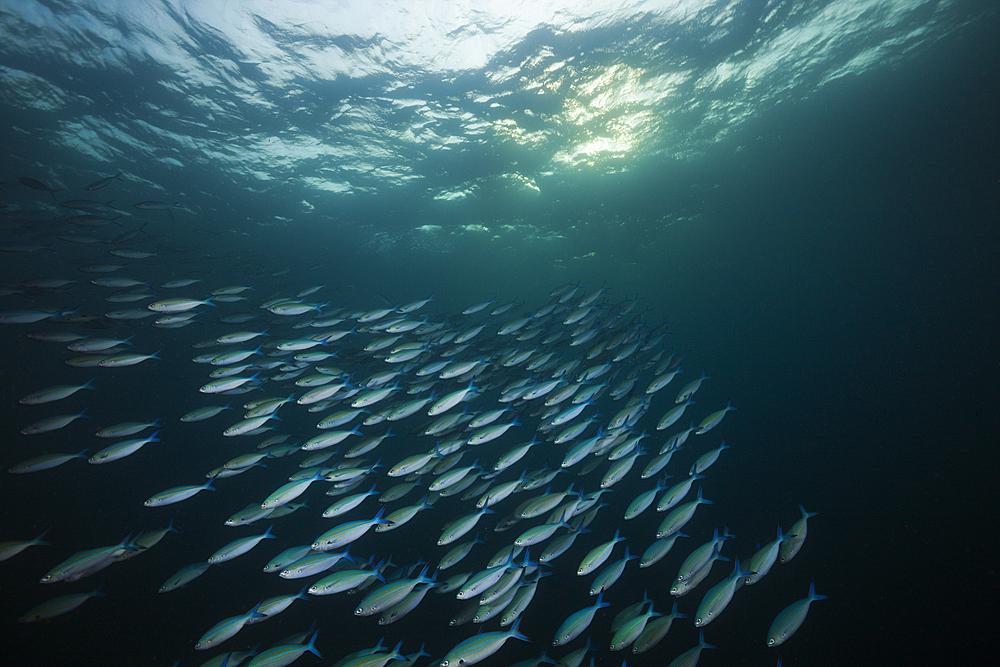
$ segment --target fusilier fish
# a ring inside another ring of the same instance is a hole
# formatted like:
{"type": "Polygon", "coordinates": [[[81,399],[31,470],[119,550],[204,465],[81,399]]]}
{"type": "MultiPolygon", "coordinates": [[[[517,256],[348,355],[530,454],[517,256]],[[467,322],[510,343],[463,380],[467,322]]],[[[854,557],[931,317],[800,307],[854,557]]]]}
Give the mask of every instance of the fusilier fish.
{"type": "Polygon", "coordinates": [[[584,558],[577,570],[577,576],[584,576],[592,572],[605,562],[612,552],[616,544],[626,540],[627,538],[619,536],[620,531],[617,530],[612,540],[592,549],[584,558]]]}
{"type": "Polygon", "coordinates": [[[695,431],[695,435],[700,435],[705,433],[712,429],[720,423],[728,411],[735,410],[729,401],[726,407],[713,413],[704,419],[700,424],[698,430],[695,431]]]}
{"type": "Polygon", "coordinates": [[[385,509],[384,507],[371,519],[344,523],[320,535],[312,545],[312,549],[326,551],[344,546],[358,539],[374,526],[380,524],[388,523],[388,520],[382,518],[385,509]]]}
{"type": "Polygon", "coordinates": [[[633,643],[638,636],[642,633],[650,619],[662,615],[654,611],[652,603],[648,611],[625,623],[617,629],[611,641],[610,648],[614,652],[626,648],[633,643]]]}
{"type": "Polygon", "coordinates": [[[556,632],[553,644],[555,646],[563,645],[568,643],[584,632],[593,620],[594,616],[599,609],[611,606],[610,603],[603,602],[603,593],[601,593],[593,606],[585,608],[570,615],[562,624],[556,632]]]}
{"type": "Polygon", "coordinates": [[[92,591],[62,596],[49,600],[34,607],[16,620],[21,623],[26,623],[47,620],[72,611],[91,598],[105,595],[100,591],[102,584],[92,591]]]}
{"type": "Polygon", "coordinates": [[[699,636],[699,644],[693,648],[681,654],[670,663],[668,667],[697,667],[701,652],[705,649],[713,649],[717,647],[706,643],[704,639],[704,634],[702,630],[699,636]]]}
{"type": "Polygon", "coordinates": [[[23,461],[9,468],[8,472],[14,474],[22,474],[36,472],[56,467],[74,459],[81,458],[85,459],[88,458],[86,454],[88,450],[86,449],[76,454],[50,454],[44,455],[23,461]]]}
{"type": "Polygon", "coordinates": [[[705,500],[702,496],[701,488],[699,488],[696,500],[684,504],[676,508],[664,519],[659,528],[657,534],[657,539],[661,539],[670,535],[682,529],[693,516],[697,508],[701,504],[712,504],[712,501],[705,500]]]}
{"type": "Polygon", "coordinates": [[[4,561],[20,553],[26,549],[33,546],[47,546],[50,544],[42,540],[48,531],[46,530],[32,540],[22,541],[10,541],[0,542],[0,562],[4,561]]]}
{"type": "Polygon", "coordinates": [[[632,652],[635,654],[643,653],[651,649],[662,640],[669,631],[674,620],[680,618],[687,618],[686,614],[682,614],[677,611],[677,604],[675,601],[672,612],[669,615],[651,620],[635,640],[632,645],[632,652]]]}
{"type": "Polygon", "coordinates": [[[439,667],[454,667],[470,665],[480,662],[497,652],[509,638],[515,638],[526,642],[531,641],[517,630],[521,619],[517,619],[509,630],[505,631],[482,633],[460,643],[446,655],[439,667]]]}
{"type": "Polygon", "coordinates": [[[75,415],[60,415],[44,419],[33,423],[23,428],[20,433],[27,435],[35,435],[51,431],[60,429],[80,418],[88,418],[86,414],[87,407],[83,410],[75,415]]]}
{"type": "Polygon", "coordinates": [[[740,559],[736,559],[732,574],[707,592],[697,610],[694,618],[696,627],[702,627],[716,619],[730,602],[736,590],[741,584],[743,579],[755,573],[741,570],[740,559]]]}
{"type": "Polygon", "coordinates": [[[783,563],[789,562],[798,552],[801,548],[807,535],[807,523],[808,519],[819,514],[815,512],[809,513],[800,505],[801,518],[794,524],[789,532],[793,537],[781,544],[779,555],[780,561],[783,563]]]}
{"type": "Polygon", "coordinates": [[[19,400],[20,403],[26,405],[36,405],[60,400],[68,397],[83,389],[94,390],[93,383],[96,378],[92,378],[82,385],[55,386],[35,392],[24,397],[19,400]]]}
{"type": "Polygon", "coordinates": [[[710,378],[702,372],[702,376],[692,381],[683,387],[676,398],[675,403],[682,403],[690,399],[693,394],[698,391],[703,381],[710,378]]]}
{"type": "Polygon", "coordinates": [[[123,354],[108,356],[101,360],[98,365],[105,368],[112,368],[136,365],[144,361],[152,359],[160,360],[159,354],[163,350],[159,350],[151,354],[147,355],[139,354],[123,354]]]}
{"type": "Polygon", "coordinates": [[[274,539],[275,537],[271,532],[271,527],[269,527],[264,534],[239,539],[233,541],[216,551],[213,555],[208,558],[209,563],[215,564],[230,560],[246,553],[252,549],[264,539],[274,539]]]}
{"type": "Polygon", "coordinates": [[[116,443],[99,451],[87,461],[92,464],[102,464],[117,460],[133,454],[146,444],[153,442],[161,442],[157,437],[160,431],[156,431],[150,436],[145,438],[133,439],[116,443]]]}
{"type": "Polygon", "coordinates": [[[814,583],[811,583],[808,596],[804,599],[794,603],[786,608],[780,613],[772,624],[768,632],[767,641],[767,646],[778,646],[786,641],[803,624],[812,602],[828,598],[824,595],[819,595],[815,593],[814,583]]]}
{"type": "Polygon", "coordinates": [[[778,557],[780,546],[787,540],[794,538],[793,534],[784,535],[779,525],[777,532],[777,536],[775,540],[769,543],[755,553],[749,562],[748,569],[754,573],[746,578],[744,585],[751,585],[756,583],[771,570],[778,557]]]}
{"type": "Polygon", "coordinates": [[[212,301],[212,297],[206,300],[202,300],[179,298],[168,299],[155,302],[148,305],[147,308],[152,311],[162,313],[176,313],[188,311],[203,305],[215,305],[212,301]]]}
{"type": "Polygon", "coordinates": [[[205,633],[195,645],[195,650],[206,650],[214,647],[233,636],[252,618],[263,615],[258,613],[259,603],[252,610],[245,614],[228,618],[218,623],[205,633]]]}
{"type": "Polygon", "coordinates": [[[216,491],[212,484],[214,478],[203,485],[194,485],[174,487],[151,497],[144,502],[144,505],[148,507],[156,507],[171,504],[182,501],[191,497],[203,490],[207,490],[216,491]]]}

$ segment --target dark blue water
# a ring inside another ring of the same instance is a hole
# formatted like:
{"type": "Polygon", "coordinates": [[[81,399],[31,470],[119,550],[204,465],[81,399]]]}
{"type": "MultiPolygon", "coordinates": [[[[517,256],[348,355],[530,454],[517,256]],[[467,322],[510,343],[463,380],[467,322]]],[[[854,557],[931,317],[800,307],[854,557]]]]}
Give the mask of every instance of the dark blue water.
{"type": "MultiPolygon", "coordinates": [[[[213,623],[305,584],[259,573],[269,558],[331,526],[316,519],[328,499],[313,488],[307,508],[274,523],[278,539],[172,593],[155,593],[170,575],[236,537],[263,532],[269,521],[234,530],[221,524],[233,511],[263,498],[297,468],[292,456],[217,484],[221,489],[166,508],[146,509],[141,500],[172,485],[200,483],[205,472],[256,445],[218,434],[240,416],[232,411],[205,423],[178,424],[179,416],[201,404],[228,402],[197,393],[207,374],[191,345],[224,332],[267,324],[221,325],[217,318],[317,284],[335,307],[366,310],[428,297],[430,321],[464,322],[460,310],[483,300],[519,301],[508,317],[543,306],[554,287],[579,280],[588,294],[606,282],[608,306],[638,297],[643,328],[670,322],[665,350],[685,351],[684,372],[650,407],[654,425],[680,385],[705,370],[713,377],[698,394],[699,418],[730,400],[739,409],[667,471],[682,476],[695,456],[725,437],[730,445],[703,485],[714,506],[698,509],[687,544],[647,571],[629,566],[591,628],[597,665],[619,665],[624,655],[608,652],[610,617],[648,591],[661,612],[670,610],[669,582],[685,555],[725,523],[738,537],[726,546],[743,559],[798,518],[798,504],[818,513],[801,554],[744,591],[706,631],[705,664],[817,665],[949,662],[986,651],[997,591],[992,524],[997,354],[998,60],[995,11],[986,5],[943,3],[742,3],[677,10],[584,8],[574,15],[534,16],[527,7],[484,12],[382,8],[377,13],[251,3],[219,11],[213,3],[163,3],[139,10],[91,3],[0,3],[4,166],[0,243],[46,247],[0,254],[1,310],[78,307],[92,322],[2,325],[0,426],[7,465],[41,454],[101,447],[94,430],[121,421],[164,419],[163,442],[103,467],[77,461],[32,475],[7,475],[0,487],[0,541],[31,538],[47,528],[50,543],[0,564],[0,650],[5,664],[202,664],[192,645],[213,623]],[[115,261],[107,243],[80,244],[58,238],[71,232],[109,239],[144,225],[132,247],[160,253],[116,273],[142,280],[203,279],[197,287],[156,295],[202,297],[223,285],[256,285],[250,303],[206,308],[199,324],[175,331],[100,317],[114,308],[80,265],[115,261]],[[172,518],[181,531],[145,554],[77,583],[41,586],[40,575],[77,550],[115,543],[129,533],[163,527],[172,518]],[[28,331],[92,332],[99,324],[163,359],[123,369],[70,369],[63,345],[27,339],[28,331]],[[806,595],[811,580],[830,599],[815,603],[803,628],[779,650],[764,647],[765,632],[781,608],[806,595]],[[17,624],[19,615],[47,597],[90,590],[100,582],[106,595],[47,623],[17,624]],[[79,227],[56,201],[111,198],[126,214],[119,226],[79,227]],[[28,392],[95,377],[98,389],[44,407],[16,404],[28,392]],[[30,421],[86,407],[91,420],[31,438],[18,433],[30,421]],[[45,277],[78,278],[67,290],[21,290],[23,281],[45,277]],[[181,203],[171,214],[132,207],[145,199],[181,203]],[[17,177],[32,177],[61,190],[53,196],[21,186],[17,177]],[[83,186],[121,169],[124,179],[93,193],[83,186]]],[[[299,664],[329,664],[384,637],[411,653],[426,641],[434,663],[478,627],[448,628],[457,601],[431,593],[413,614],[386,629],[353,614],[358,596],[316,597],[238,635],[223,648],[264,646],[319,621],[321,661],[306,655],[299,664]]],[[[613,535],[625,504],[648,486],[635,471],[609,495],[611,506],[542,582],[520,628],[533,642],[511,642],[485,665],[505,665],[539,654],[565,616],[593,602],[572,570],[588,548],[613,535]]],[[[433,542],[442,523],[469,511],[457,498],[445,498],[398,531],[359,540],[357,552],[409,564],[444,554],[433,542]]],[[[699,640],[690,619],[632,665],[664,665],[699,640]]],[[[428,444],[405,422],[381,453],[388,465],[428,444]]],[[[632,550],[644,549],[661,517],[648,514],[624,526],[632,550]]],[[[280,430],[311,438],[317,415],[282,408],[280,430]]],[[[498,533],[450,574],[484,561],[521,531],[498,533]]],[[[536,417],[483,456],[486,461],[530,436],[536,417]]],[[[554,482],[596,488],[598,473],[554,482]]],[[[701,599],[701,589],[679,601],[690,616],[701,599]]],[[[552,457],[534,449],[525,466],[533,469],[552,457]]],[[[621,405],[603,398],[597,409],[608,419],[621,405]]],[[[379,363],[361,356],[357,368],[374,373],[379,363]]]]}

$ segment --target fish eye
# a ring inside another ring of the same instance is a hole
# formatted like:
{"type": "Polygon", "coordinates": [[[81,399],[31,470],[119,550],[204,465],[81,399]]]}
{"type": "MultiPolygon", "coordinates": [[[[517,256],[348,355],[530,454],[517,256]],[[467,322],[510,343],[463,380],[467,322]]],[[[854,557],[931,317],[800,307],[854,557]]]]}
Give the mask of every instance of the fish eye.
{"type": "Polygon", "coordinates": [[[772,638],[769,638],[768,640],[768,644],[769,646],[773,646],[775,642],[776,641],[772,638]]]}

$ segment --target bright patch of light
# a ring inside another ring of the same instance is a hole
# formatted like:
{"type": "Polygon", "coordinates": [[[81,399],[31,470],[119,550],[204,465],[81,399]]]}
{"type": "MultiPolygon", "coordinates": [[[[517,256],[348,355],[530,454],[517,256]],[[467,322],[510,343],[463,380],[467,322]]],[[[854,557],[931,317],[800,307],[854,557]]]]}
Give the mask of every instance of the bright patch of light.
{"type": "Polygon", "coordinates": [[[338,183],[323,179],[308,177],[303,179],[304,183],[316,189],[341,194],[350,193],[354,190],[350,184],[342,182],[338,183]]]}
{"type": "Polygon", "coordinates": [[[456,201],[465,199],[473,193],[469,190],[464,190],[460,191],[448,191],[442,192],[434,196],[434,199],[440,201],[456,201]]]}

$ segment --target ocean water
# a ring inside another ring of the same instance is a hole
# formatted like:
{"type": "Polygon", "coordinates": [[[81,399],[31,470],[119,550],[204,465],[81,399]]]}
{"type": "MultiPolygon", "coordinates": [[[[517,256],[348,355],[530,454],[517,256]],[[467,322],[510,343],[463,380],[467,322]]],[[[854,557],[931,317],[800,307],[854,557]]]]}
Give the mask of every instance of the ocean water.
{"type": "MultiPolygon", "coordinates": [[[[100,449],[97,428],[125,421],[162,420],[161,441],[101,467],[80,460],[0,482],[0,542],[45,535],[48,542],[0,563],[0,663],[196,665],[225,651],[264,648],[317,622],[322,660],[307,654],[295,664],[330,664],[379,640],[412,655],[425,641],[432,665],[481,626],[449,626],[460,601],[433,592],[409,615],[388,627],[353,614],[361,595],[311,597],[205,653],[192,647],[213,624],[318,578],[287,581],[259,570],[281,549],[309,542],[338,521],[318,517],[329,500],[316,482],[303,497],[310,506],[273,522],[276,537],[174,592],[156,591],[180,567],[203,560],[231,539],[262,533],[272,521],[231,529],[222,521],[282,485],[304,454],[277,459],[174,506],[147,509],[141,501],[171,486],[204,483],[205,473],[270,436],[222,437],[243,409],[188,425],[178,418],[196,407],[306,391],[264,369],[262,389],[243,396],[208,397],[197,389],[209,380],[194,345],[231,331],[270,329],[267,345],[317,332],[292,327],[318,316],[278,317],[257,306],[320,285],[305,301],[344,315],[434,298],[410,316],[456,331],[488,322],[460,361],[486,357],[485,393],[466,404],[470,412],[493,409],[503,386],[532,373],[498,364],[502,351],[536,345],[586,369],[614,355],[588,351],[622,331],[658,344],[612,366],[611,387],[637,373],[638,397],[659,360],[683,354],[683,373],[654,397],[635,430],[649,429],[649,446],[731,402],[736,408],[710,433],[691,437],[665,471],[681,481],[695,458],[724,440],[730,445],[700,484],[713,505],[700,507],[671,554],[648,570],[629,563],[587,633],[564,649],[550,640],[565,616],[592,603],[589,578],[574,575],[580,558],[620,528],[633,555],[652,543],[661,514],[621,520],[626,504],[656,481],[638,479],[649,454],[608,494],[588,533],[550,567],[518,628],[531,642],[510,641],[483,665],[510,665],[546,652],[557,659],[592,637],[594,665],[665,665],[699,641],[691,618],[676,621],[666,638],[647,654],[609,652],[611,618],[648,591],[657,612],[670,611],[669,585],[685,556],[726,524],[735,535],[722,552],[743,562],[806,509],[814,513],[802,552],[735,597],[706,631],[702,665],[925,664],[973,660],[987,652],[997,598],[992,482],[997,466],[997,229],[1000,80],[996,8],[988,2],[857,2],[434,3],[206,2],[0,2],[3,175],[0,229],[0,312],[76,310],[63,318],[0,326],[0,420],[5,468],[40,454],[100,449]],[[570,306],[600,289],[593,342],[571,348],[566,314],[527,325],[565,332],[560,343],[517,342],[496,333],[498,326],[560,299],[552,291],[580,283],[570,306]],[[38,584],[39,577],[72,554],[168,525],[181,530],[140,556],[73,583],[38,584]],[[246,301],[199,307],[197,323],[176,329],[108,318],[109,312],[172,297],[203,298],[228,285],[254,286],[246,301]],[[38,331],[132,339],[133,351],[161,357],[125,368],[72,368],[65,344],[31,339],[38,331]],[[821,595],[800,630],[779,649],[764,644],[778,611],[806,595],[812,581],[821,595]],[[100,583],[105,594],[47,622],[17,623],[26,610],[54,596],[91,591],[100,583]],[[710,376],[677,426],[652,433],[680,387],[704,372],[710,376]],[[115,305],[93,280],[110,277],[148,281],[155,298],[115,305]],[[93,377],[95,388],[46,405],[20,405],[19,398],[49,386],[80,384],[93,377]],[[24,436],[19,430],[39,419],[86,409],[89,417],[47,434],[24,436]],[[78,198],[112,203],[96,211],[113,222],[69,218],[95,212],[62,205],[78,198]],[[43,277],[77,281],[58,289],[26,286],[43,277]],[[111,255],[121,248],[157,253],[141,260],[111,255]],[[93,264],[125,265],[110,274],[80,271],[93,264]],[[256,316],[244,325],[221,321],[239,311],[256,316]],[[121,177],[91,192],[85,186],[120,171],[121,177]],[[173,204],[163,211],[136,208],[146,200],[173,204]],[[462,309],[492,299],[495,305],[470,316],[462,309]],[[161,286],[184,277],[200,281],[182,289],[161,286]]],[[[449,496],[395,531],[363,536],[351,554],[433,566],[448,548],[434,544],[443,524],[472,510],[472,502],[449,496]]],[[[396,435],[364,459],[383,463],[358,490],[390,488],[389,466],[434,446],[421,414],[392,424],[396,435]]],[[[476,529],[487,542],[442,577],[477,569],[536,519],[500,533],[492,530],[530,491],[500,504],[476,529]]],[[[459,465],[492,464],[503,451],[529,440],[543,421],[532,403],[515,409],[524,425],[467,452],[459,465]]],[[[360,331],[330,345],[355,380],[390,366],[363,348],[377,335],[360,331]]],[[[298,441],[314,437],[319,414],[288,404],[270,426],[298,441]]],[[[566,447],[544,442],[496,481],[558,463],[566,447]]],[[[579,464],[551,482],[593,493],[609,464],[581,477],[579,464]]],[[[723,562],[678,608],[688,616],[732,565],[723,562]]],[[[604,395],[582,415],[603,426],[627,402],[604,395]]],[[[378,503],[370,498],[344,520],[371,518],[378,503]]],[[[388,510],[420,501],[416,489],[388,510]]],[[[439,381],[437,397],[464,385],[439,381]]],[[[408,367],[399,386],[419,382],[408,367]]]]}

